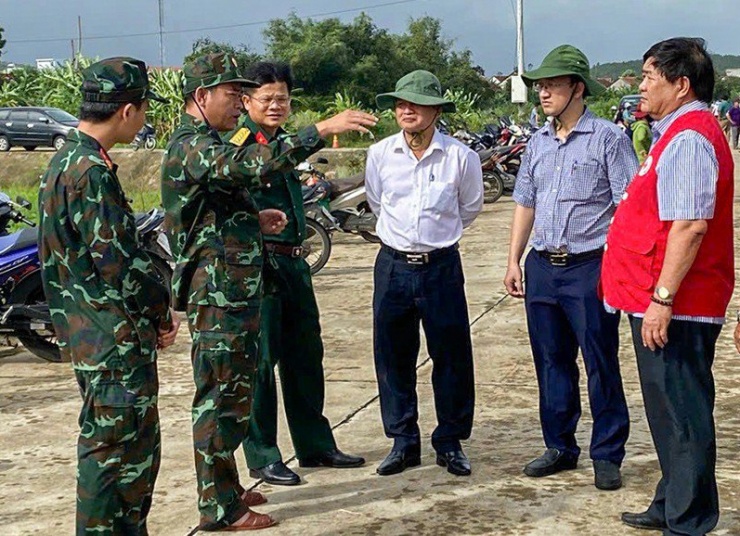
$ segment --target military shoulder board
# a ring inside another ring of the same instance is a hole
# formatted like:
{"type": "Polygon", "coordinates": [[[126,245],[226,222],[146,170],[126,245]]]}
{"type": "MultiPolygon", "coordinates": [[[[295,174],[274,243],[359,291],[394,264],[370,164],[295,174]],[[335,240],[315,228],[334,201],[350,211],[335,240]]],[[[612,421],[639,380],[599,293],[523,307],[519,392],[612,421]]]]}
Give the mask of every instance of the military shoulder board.
{"type": "Polygon", "coordinates": [[[251,131],[247,128],[241,128],[230,138],[229,142],[237,146],[242,146],[246,141],[251,133],[251,131]]]}

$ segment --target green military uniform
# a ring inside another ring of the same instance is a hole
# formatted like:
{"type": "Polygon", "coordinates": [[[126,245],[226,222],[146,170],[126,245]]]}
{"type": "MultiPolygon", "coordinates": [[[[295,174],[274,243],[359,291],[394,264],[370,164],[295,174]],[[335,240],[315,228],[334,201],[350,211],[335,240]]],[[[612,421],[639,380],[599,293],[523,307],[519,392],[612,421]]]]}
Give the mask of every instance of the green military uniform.
{"type": "MultiPolygon", "coordinates": [[[[261,209],[274,208],[282,210],[287,216],[288,224],[281,234],[265,237],[267,252],[263,269],[264,295],[261,310],[261,349],[254,386],[254,398],[248,436],[243,444],[248,466],[255,470],[282,460],[277,444],[277,397],[275,365],[279,367],[284,402],[287,419],[296,454],[301,460],[336,448],[330,425],[323,413],[324,393],[323,348],[318,310],[308,265],[300,255],[291,255],[288,247],[277,247],[281,252],[273,251],[272,244],[295,247],[301,245],[306,235],[306,222],[299,177],[293,169],[272,172],[268,177],[273,187],[253,192],[253,198],[261,209]]],[[[237,130],[224,137],[234,144],[247,147],[270,142],[271,136],[244,114],[237,130]]],[[[281,128],[277,133],[276,140],[285,135],[281,128]]]]}
{"type": "MultiPolygon", "coordinates": [[[[257,207],[251,195],[258,189],[271,187],[270,178],[273,172],[292,168],[319,148],[320,140],[316,127],[308,127],[294,136],[282,138],[268,145],[256,145],[240,148],[224,143],[218,134],[204,122],[185,113],[167,146],[162,169],[162,198],[166,213],[165,225],[176,263],[173,279],[173,292],[178,310],[187,310],[188,322],[193,338],[192,359],[196,389],[192,410],[194,447],[202,528],[218,528],[238,520],[247,510],[240,497],[242,491],[233,454],[246,437],[252,396],[252,385],[259,343],[259,313],[262,297],[262,246],[257,207]]],[[[228,82],[244,82],[230,55],[211,54],[199,57],[184,66],[186,96],[200,86],[209,87],[228,82]]]]}
{"type": "MultiPolygon", "coordinates": [[[[146,521],[160,460],[160,434],[157,403],[158,383],[156,364],[158,329],[170,326],[169,291],[154,275],[153,263],[139,243],[134,218],[116,174],[116,167],[97,141],[79,130],[72,130],[64,147],[53,157],[41,183],[39,199],[40,223],[39,249],[43,283],[62,356],[71,360],[83,400],[78,441],[77,535],[147,535],[146,521]]],[[[149,91],[145,63],[129,58],[113,58],[93,64],[83,72],[85,101],[124,103],[159,97],[149,91]]]]}

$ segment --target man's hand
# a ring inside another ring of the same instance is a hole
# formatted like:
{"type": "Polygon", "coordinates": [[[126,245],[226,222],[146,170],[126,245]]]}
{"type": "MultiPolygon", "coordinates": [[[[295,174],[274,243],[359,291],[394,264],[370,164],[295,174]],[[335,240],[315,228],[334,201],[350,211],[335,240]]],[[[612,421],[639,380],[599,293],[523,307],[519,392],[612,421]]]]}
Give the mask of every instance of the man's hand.
{"type": "Polygon", "coordinates": [[[672,311],[672,307],[661,305],[651,302],[644,316],[641,333],[644,345],[654,352],[658,347],[663,349],[668,342],[668,327],[671,320],[672,311]]]}
{"type": "Polygon", "coordinates": [[[158,334],[157,347],[158,349],[162,349],[171,346],[174,342],[180,326],[180,319],[176,312],[172,309],[170,309],[171,322],[169,329],[160,327],[158,334]]]}
{"type": "Polygon", "coordinates": [[[523,284],[522,270],[518,263],[509,266],[503,282],[509,295],[516,298],[523,298],[525,295],[523,284]]]}
{"type": "Polygon", "coordinates": [[[259,212],[259,220],[261,232],[264,234],[273,235],[281,233],[285,228],[287,224],[287,218],[284,212],[277,209],[266,209],[259,212]]]}
{"type": "Polygon", "coordinates": [[[316,124],[317,131],[322,138],[330,135],[339,134],[350,131],[355,131],[363,133],[370,133],[366,127],[373,127],[378,123],[378,118],[370,114],[361,111],[351,110],[346,110],[316,124]]]}
{"type": "Polygon", "coordinates": [[[737,351],[740,352],[740,322],[738,322],[734,331],[734,341],[737,351]]]}

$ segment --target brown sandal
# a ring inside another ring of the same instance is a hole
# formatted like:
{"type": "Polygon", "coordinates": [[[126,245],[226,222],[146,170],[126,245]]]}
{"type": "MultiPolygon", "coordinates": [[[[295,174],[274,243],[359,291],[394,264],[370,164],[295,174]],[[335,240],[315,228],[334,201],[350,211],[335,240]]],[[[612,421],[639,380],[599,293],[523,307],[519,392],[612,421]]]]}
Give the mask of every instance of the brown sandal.
{"type": "Polygon", "coordinates": [[[237,531],[256,530],[270,527],[276,525],[277,521],[267,514],[260,514],[251,510],[249,510],[246,514],[232,524],[220,529],[220,531],[237,531]]]}
{"type": "Polygon", "coordinates": [[[246,490],[242,493],[241,498],[242,502],[248,507],[252,507],[264,504],[268,502],[267,497],[263,494],[259,492],[253,491],[248,491],[246,490]]]}

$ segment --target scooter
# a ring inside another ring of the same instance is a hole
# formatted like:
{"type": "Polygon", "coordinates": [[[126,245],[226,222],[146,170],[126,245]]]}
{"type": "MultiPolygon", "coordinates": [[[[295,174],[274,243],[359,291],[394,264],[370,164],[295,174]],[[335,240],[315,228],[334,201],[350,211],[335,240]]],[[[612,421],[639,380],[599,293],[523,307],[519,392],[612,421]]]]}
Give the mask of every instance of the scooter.
{"type": "MultiPolygon", "coordinates": [[[[17,347],[16,340],[32,353],[45,360],[58,363],[62,360],[42,284],[38,246],[38,233],[33,222],[26,218],[21,211],[31,209],[31,203],[19,197],[14,203],[5,193],[0,193],[0,346],[17,347]],[[8,226],[14,222],[28,226],[19,231],[8,234],[8,226]]],[[[147,213],[136,214],[135,218],[143,248],[150,254],[157,275],[163,284],[170,288],[172,273],[170,247],[162,228],[165,213],[157,208],[147,213]]]]}
{"type": "Polygon", "coordinates": [[[138,150],[141,146],[149,150],[153,150],[156,146],[156,133],[154,127],[150,124],[146,123],[136,135],[134,139],[130,144],[134,151],[138,150]]]}
{"type": "MultiPolygon", "coordinates": [[[[296,166],[297,171],[306,177],[303,188],[303,200],[307,223],[307,236],[303,243],[304,254],[313,274],[321,270],[328,260],[331,253],[331,235],[336,231],[355,234],[372,243],[380,243],[379,239],[375,233],[377,218],[372,212],[367,202],[364,180],[364,174],[357,174],[351,177],[329,181],[324,174],[307,161],[296,166]]],[[[316,164],[329,164],[325,158],[319,158],[316,164]]]]}

